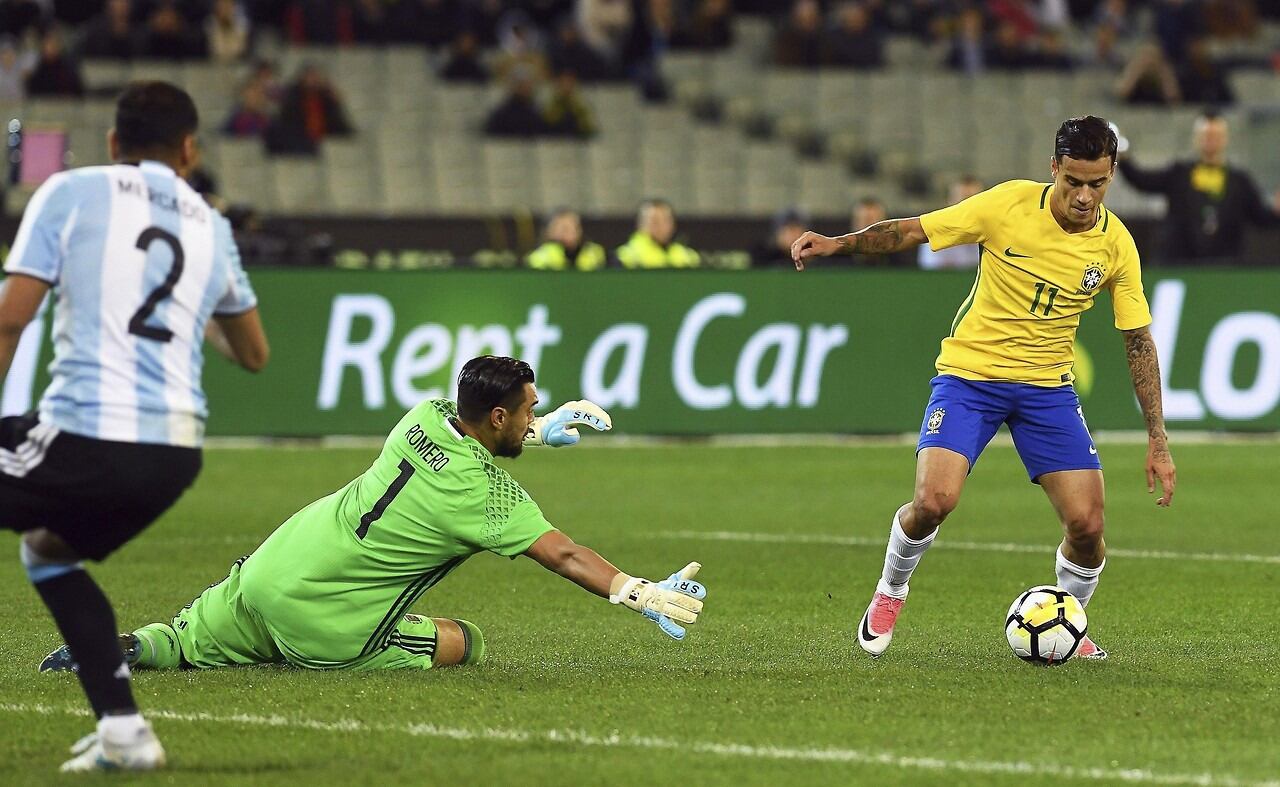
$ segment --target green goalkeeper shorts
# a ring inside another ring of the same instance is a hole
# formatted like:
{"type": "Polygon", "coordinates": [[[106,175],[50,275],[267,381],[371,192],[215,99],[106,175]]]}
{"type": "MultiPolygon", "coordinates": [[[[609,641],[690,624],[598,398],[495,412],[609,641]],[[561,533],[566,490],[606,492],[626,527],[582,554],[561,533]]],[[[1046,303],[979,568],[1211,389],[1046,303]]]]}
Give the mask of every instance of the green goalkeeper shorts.
{"type": "Polygon", "coordinates": [[[353,660],[344,661],[331,654],[315,652],[304,643],[284,642],[273,635],[269,621],[263,620],[242,595],[240,579],[242,559],[234,563],[226,579],[210,587],[175,616],[172,625],[178,637],[183,659],[192,666],[200,668],[254,664],[285,663],[308,669],[376,670],[387,669],[430,669],[436,646],[436,626],[430,618],[411,614],[405,615],[392,633],[386,648],[353,660]]]}

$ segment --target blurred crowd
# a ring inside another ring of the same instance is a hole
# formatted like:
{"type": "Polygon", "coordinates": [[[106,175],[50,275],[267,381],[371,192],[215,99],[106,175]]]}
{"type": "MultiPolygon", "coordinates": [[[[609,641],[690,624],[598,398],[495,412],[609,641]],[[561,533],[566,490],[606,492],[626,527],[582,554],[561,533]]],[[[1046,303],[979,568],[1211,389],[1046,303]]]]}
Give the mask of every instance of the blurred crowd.
{"type": "Polygon", "coordinates": [[[1227,75],[1233,67],[1275,67],[1276,52],[1254,59],[1214,54],[1219,45],[1257,38],[1261,15],[1280,16],[1280,4],[1239,0],[906,0],[843,0],[826,4],[815,0],[791,0],[789,14],[779,26],[773,41],[773,62],[786,67],[836,67],[874,69],[886,65],[885,40],[890,35],[911,36],[928,47],[931,61],[974,76],[988,71],[1097,69],[1111,71],[1118,96],[1134,104],[1209,103],[1223,105],[1234,100],[1227,75]]]}

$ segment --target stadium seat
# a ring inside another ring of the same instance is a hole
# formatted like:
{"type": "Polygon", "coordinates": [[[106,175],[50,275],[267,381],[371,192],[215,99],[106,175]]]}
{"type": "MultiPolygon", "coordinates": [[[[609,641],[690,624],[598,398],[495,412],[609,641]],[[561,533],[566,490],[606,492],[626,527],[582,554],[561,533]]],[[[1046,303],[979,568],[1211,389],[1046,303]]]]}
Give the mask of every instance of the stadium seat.
{"type": "Polygon", "coordinates": [[[340,213],[364,214],[379,213],[386,209],[386,203],[381,188],[382,170],[373,152],[373,147],[366,140],[330,140],[325,142],[323,150],[323,168],[333,208],[340,213]]]}
{"type": "Polygon", "coordinates": [[[322,214],[331,211],[327,180],[321,160],[313,157],[276,157],[270,162],[277,200],[275,207],[278,211],[289,214],[322,214]]]}
{"type": "Polygon", "coordinates": [[[270,178],[264,146],[260,140],[224,138],[220,143],[218,156],[221,169],[218,173],[221,180],[222,196],[232,203],[253,205],[261,210],[273,210],[275,203],[275,192],[274,181],[270,178]]]}

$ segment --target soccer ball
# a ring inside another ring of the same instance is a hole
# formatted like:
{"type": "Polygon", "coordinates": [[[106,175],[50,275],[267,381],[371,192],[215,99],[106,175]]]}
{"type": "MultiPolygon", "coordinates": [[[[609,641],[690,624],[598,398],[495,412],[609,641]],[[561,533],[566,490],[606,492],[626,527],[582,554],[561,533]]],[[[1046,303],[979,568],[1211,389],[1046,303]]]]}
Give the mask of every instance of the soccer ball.
{"type": "Polygon", "coordinates": [[[1048,585],[1034,587],[1020,594],[1010,606],[1006,619],[1005,626],[1008,643],[1019,658],[1032,663],[1047,665],[1057,665],[1069,660],[1076,652],[1087,631],[1087,619],[1083,606],[1072,594],[1060,587],[1048,585]]]}

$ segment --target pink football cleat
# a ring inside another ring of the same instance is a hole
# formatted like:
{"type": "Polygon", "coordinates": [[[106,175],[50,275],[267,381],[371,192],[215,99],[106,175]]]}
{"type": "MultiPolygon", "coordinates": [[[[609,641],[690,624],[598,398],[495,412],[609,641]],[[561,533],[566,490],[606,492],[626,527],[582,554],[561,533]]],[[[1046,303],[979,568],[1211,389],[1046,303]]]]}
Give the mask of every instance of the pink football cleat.
{"type": "Polygon", "coordinates": [[[1108,656],[1108,652],[1100,648],[1086,635],[1082,640],[1078,647],[1075,655],[1080,658],[1094,660],[1105,660],[1108,656]]]}
{"type": "Polygon", "coordinates": [[[858,631],[858,644],[873,657],[878,657],[888,648],[896,620],[906,600],[898,599],[877,591],[861,621],[858,631]]]}

